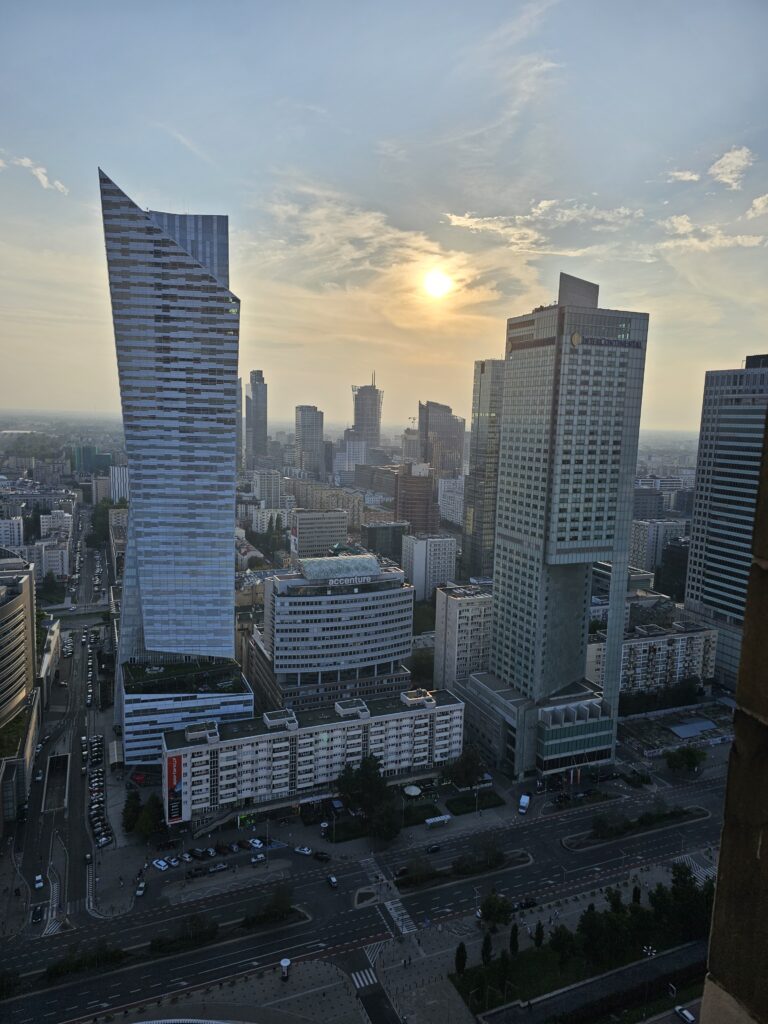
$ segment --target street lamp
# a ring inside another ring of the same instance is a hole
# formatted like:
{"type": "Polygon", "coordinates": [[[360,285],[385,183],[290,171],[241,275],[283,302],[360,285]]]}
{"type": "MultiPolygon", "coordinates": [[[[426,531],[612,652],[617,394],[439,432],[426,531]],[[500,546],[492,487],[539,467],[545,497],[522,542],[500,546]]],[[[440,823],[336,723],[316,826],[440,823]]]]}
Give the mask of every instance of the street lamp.
{"type": "MultiPolygon", "coordinates": [[[[653,947],[649,945],[643,945],[643,952],[647,959],[649,960],[655,957],[657,950],[653,947]]],[[[648,991],[650,979],[646,976],[644,1001],[643,1016],[645,1017],[647,1003],[648,1001],[648,991]]]]}

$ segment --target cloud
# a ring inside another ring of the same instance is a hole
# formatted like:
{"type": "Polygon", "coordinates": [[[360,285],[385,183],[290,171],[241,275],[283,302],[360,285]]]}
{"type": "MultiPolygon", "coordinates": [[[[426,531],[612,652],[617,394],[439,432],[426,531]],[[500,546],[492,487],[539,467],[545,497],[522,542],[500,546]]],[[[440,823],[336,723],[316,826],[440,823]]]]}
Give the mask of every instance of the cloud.
{"type": "Polygon", "coordinates": [[[37,164],[28,157],[22,157],[11,160],[14,165],[28,169],[40,184],[42,188],[47,190],[51,189],[59,192],[64,195],[68,195],[69,189],[59,179],[50,180],[48,176],[47,170],[44,166],[37,164]]]}
{"type": "Polygon", "coordinates": [[[710,166],[707,173],[715,180],[725,185],[732,190],[740,190],[744,175],[755,159],[754,154],[745,146],[738,147],[734,146],[710,166]]]}
{"type": "Polygon", "coordinates": [[[214,165],[213,159],[191,139],[178,130],[171,126],[160,122],[152,122],[155,126],[163,131],[187,150],[205,162],[214,165]]]}
{"type": "Polygon", "coordinates": [[[6,162],[1,158],[0,159],[0,170],[4,170],[7,166],[6,162]]]}
{"type": "Polygon", "coordinates": [[[694,171],[688,170],[677,170],[668,172],[667,178],[667,182],[695,182],[700,180],[700,174],[694,171]]]}
{"type": "Polygon", "coordinates": [[[402,145],[395,141],[390,139],[378,140],[375,146],[375,150],[380,156],[393,161],[403,163],[409,158],[406,150],[402,145]]]}
{"type": "Polygon", "coordinates": [[[766,193],[753,199],[752,203],[746,214],[747,219],[753,219],[768,213],[768,193],[766,193]]]}
{"type": "MultiPolygon", "coordinates": [[[[691,225],[691,230],[678,233],[675,237],[659,243],[655,248],[660,252],[698,252],[707,253],[717,250],[736,248],[752,248],[763,245],[765,241],[765,237],[761,235],[728,235],[718,226],[711,225],[695,228],[691,225]]],[[[678,217],[669,220],[687,221],[688,217],[678,217]]]]}
{"type": "Polygon", "coordinates": [[[666,230],[669,234],[682,236],[690,234],[694,231],[694,225],[688,215],[674,215],[662,220],[657,223],[666,230]]]}

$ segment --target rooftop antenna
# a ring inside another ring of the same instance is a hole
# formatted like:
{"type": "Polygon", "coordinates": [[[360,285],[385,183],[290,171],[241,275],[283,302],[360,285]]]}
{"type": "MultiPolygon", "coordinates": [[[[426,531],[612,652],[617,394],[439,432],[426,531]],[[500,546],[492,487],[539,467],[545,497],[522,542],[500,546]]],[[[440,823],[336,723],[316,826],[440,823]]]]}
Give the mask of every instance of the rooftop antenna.
{"type": "Polygon", "coordinates": [[[372,386],[375,387],[375,369],[372,373],[372,386]]]}

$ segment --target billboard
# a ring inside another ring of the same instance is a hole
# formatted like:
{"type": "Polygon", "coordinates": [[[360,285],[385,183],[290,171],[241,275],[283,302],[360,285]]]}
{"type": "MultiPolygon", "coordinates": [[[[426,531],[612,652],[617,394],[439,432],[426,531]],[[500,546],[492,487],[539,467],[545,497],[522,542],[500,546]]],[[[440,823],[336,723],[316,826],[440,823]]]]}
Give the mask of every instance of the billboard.
{"type": "Polygon", "coordinates": [[[182,790],[183,786],[182,777],[182,755],[169,755],[166,760],[167,809],[167,820],[170,825],[182,820],[182,790]]]}

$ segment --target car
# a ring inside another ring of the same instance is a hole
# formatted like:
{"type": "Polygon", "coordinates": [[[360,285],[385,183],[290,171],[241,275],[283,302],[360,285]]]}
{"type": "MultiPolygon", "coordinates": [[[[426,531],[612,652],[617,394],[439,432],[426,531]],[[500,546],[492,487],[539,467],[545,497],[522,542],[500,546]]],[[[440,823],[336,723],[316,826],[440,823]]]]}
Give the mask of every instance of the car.
{"type": "Polygon", "coordinates": [[[158,871],[164,871],[168,870],[168,866],[167,862],[163,859],[159,859],[152,860],[152,864],[158,871]]]}
{"type": "Polygon", "coordinates": [[[43,918],[44,907],[42,904],[38,904],[33,908],[32,917],[32,923],[36,924],[41,922],[43,918]]]}
{"type": "Polygon", "coordinates": [[[146,881],[140,881],[135,891],[135,897],[142,897],[146,890],[146,881]]]}
{"type": "Polygon", "coordinates": [[[92,695],[88,695],[86,698],[86,707],[91,707],[93,702],[93,700],[92,695]]]}
{"type": "Polygon", "coordinates": [[[313,852],[311,847],[307,846],[298,846],[294,848],[294,852],[301,855],[306,856],[311,856],[313,852]]]}
{"type": "Polygon", "coordinates": [[[441,850],[441,846],[438,844],[432,844],[426,848],[426,853],[431,854],[437,853],[441,850]]]}
{"type": "Polygon", "coordinates": [[[35,782],[39,783],[43,781],[43,772],[42,770],[38,770],[35,776],[35,782]]]}
{"type": "Polygon", "coordinates": [[[250,861],[251,865],[256,865],[260,864],[265,863],[267,859],[265,854],[261,853],[258,853],[251,856],[250,861]]]}
{"type": "Polygon", "coordinates": [[[206,869],[202,867],[196,867],[186,871],[185,876],[188,879],[197,878],[203,876],[207,873],[206,869]]]}
{"type": "Polygon", "coordinates": [[[191,848],[189,852],[190,857],[196,860],[200,860],[204,859],[206,855],[204,850],[200,848],[191,848]]]}
{"type": "Polygon", "coordinates": [[[44,886],[44,880],[42,874],[36,874],[34,881],[34,889],[42,889],[44,886]]]}
{"type": "Polygon", "coordinates": [[[336,889],[338,886],[338,879],[332,874],[327,875],[327,881],[329,885],[332,889],[336,889]]]}
{"type": "Polygon", "coordinates": [[[175,868],[179,866],[180,862],[179,858],[175,856],[172,856],[165,859],[169,867],[175,868]]]}
{"type": "Polygon", "coordinates": [[[238,853],[240,848],[238,842],[234,841],[227,845],[229,849],[232,853],[238,853]]]}
{"type": "Polygon", "coordinates": [[[215,849],[218,855],[226,855],[230,853],[230,849],[229,845],[221,842],[216,844],[215,849]]]}
{"type": "Polygon", "coordinates": [[[212,847],[207,847],[204,852],[208,858],[212,858],[216,856],[216,849],[212,847]]]}
{"type": "Polygon", "coordinates": [[[695,1024],[696,1018],[692,1012],[686,1008],[680,1005],[674,1007],[674,1011],[678,1018],[688,1024],[695,1024]]]}
{"type": "Polygon", "coordinates": [[[97,846],[100,848],[110,844],[113,840],[113,836],[111,833],[100,836],[97,840],[97,846]]]}
{"type": "Polygon", "coordinates": [[[249,840],[248,841],[249,846],[254,849],[261,849],[264,845],[260,839],[254,837],[249,840]]]}
{"type": "Polygon", "coordinates": [[[395,870],[394,875],[395,878],[400,878],[404,877],[409,874],[409,868],[406,866],[401,866],[395,870]]]}
{"type": "Polygon", "coordinates": [[[535,899],[528,897],[520,901],[515,904],[515,909],[524,910],[533,908],[537,906],[537,902],[535,899]]]}
{"type": "Polygon", "coordinates": [[[219,862],[208,867],[208,872],[212,874],[215,873],[220,873],[218,872],[229,870],[229,865],[223,862],[219,862]]]}
{"type": "Polygon", "coordinates": [[[181,860],[185,862],[186,863],[191,863],[192,859],[193,859],[191,855],[187,852],[186,851],[181,854],[181,860]]]}
{"type": "Polygon", "coordinates": [[[81,766],[81,775],[83,776],[87,775],[87,764],[86,766],[85,764],[81,766]]]}
{"type": "Polygon", "coordinates": [[[237,842],[238,849],[248,851],[252,848],[251,845],[250,840],[242,839],[237,842]]]}
{"type": "Polygon", "coordinates": [[[331,855],[326,852],[321,850],[316,850],[313,855],[316,860],[323,863],[328,863],[331,859],[331,855]]]}
{"type": "Polygon", "coordinates": [[[91,864],[92,862],[92,854],[88,851],[84,856],[84,861],[86,865],[91,864]]]}
{"type": "Polygon", "coordinates": [[[42,745],[40,742],[36,747],[35,752],[35,756],[39,755],[42,750],[42,745]]]}
{"type": "Polygon", "coordinates": [[[42,745],[48,742],[51,738],[51,734],[50,733],[46,733],[43,737],[42,741],[42,745]]]}

